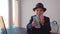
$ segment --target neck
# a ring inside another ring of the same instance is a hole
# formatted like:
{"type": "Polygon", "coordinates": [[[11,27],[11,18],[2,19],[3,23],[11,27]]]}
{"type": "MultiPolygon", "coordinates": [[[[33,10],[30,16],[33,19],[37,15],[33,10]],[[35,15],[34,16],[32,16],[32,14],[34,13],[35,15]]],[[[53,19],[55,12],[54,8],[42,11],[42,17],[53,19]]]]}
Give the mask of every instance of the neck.
{"type": "Polygon", "coordinates": [[[45,16],[43,14],[39,15],[36,14],[36,16],[43,17],[45,16]]]}

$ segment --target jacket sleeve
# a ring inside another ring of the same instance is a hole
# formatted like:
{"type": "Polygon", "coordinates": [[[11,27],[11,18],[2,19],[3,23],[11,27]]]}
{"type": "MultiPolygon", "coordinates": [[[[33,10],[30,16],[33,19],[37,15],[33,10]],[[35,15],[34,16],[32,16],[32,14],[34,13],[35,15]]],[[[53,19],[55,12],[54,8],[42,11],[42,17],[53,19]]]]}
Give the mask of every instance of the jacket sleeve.
{"type": "Polygon", "coordinates": [[[27,25],[27,29],[32,29],[34,27],[32,25],[33,17],[32,15],[31,18],[28,24],[27,25]]]}
{"type": "Polygon", "coordinates": [[[48,31],[51,31],[50,20],[50,18],[48,18],[48,31]]]}

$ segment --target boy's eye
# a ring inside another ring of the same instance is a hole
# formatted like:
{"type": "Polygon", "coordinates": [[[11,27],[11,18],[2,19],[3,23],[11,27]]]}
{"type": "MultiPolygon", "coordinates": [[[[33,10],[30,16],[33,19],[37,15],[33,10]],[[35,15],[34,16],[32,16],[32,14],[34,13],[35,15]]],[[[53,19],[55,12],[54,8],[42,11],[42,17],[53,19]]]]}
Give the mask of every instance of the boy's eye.
{"type": "Polygon", "coordinates": [[[38,11],[38,10],[37,9],[37,11],[38,11]]]}

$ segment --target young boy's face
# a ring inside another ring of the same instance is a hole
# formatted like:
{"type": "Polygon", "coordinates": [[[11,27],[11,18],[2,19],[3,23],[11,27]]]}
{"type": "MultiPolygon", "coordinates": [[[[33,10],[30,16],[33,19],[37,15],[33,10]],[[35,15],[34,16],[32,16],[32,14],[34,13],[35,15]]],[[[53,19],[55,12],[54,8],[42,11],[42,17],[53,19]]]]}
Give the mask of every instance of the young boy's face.
{"type": "Polygon", "coordinates": [[[39,8],[35,9],[36,16],[37,15],[39,16],[42,15],[44,12],[42,8],[39,8]]]}

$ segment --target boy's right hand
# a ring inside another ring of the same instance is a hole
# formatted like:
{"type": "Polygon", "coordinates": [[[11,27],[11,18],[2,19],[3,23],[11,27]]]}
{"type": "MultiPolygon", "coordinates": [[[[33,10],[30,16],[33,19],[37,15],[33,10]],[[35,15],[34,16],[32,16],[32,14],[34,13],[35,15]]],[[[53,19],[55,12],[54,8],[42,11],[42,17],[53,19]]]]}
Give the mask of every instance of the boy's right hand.
{"type": "Polygon", "coordinates": [[[38,25],[36,21],[32,21],[32,26],[34,27],[38,25]]]}

